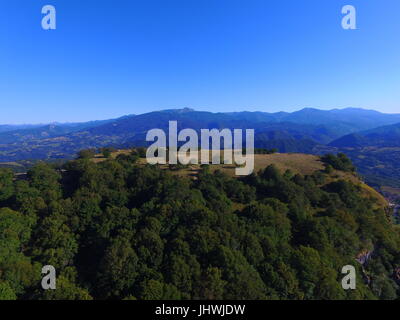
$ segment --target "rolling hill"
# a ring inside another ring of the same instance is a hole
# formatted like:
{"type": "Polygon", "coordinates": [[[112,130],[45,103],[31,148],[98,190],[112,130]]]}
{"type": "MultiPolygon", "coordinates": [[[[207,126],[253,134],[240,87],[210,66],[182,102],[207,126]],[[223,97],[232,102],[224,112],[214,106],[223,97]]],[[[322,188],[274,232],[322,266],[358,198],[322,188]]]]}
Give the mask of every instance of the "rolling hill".
{"type": "Polygon", "coordinates": [[[9,144],[47,138],[54,137],[71,133],[102,125],[116,120],[114,119],[110,120],[91,121],[80,123],[55,123],[43,125],[17,126],[0,126],[0,144],[9,144]]]}
{"type": "Polygon", "coordinates": [[[374,129],[369,130],[347,135],[338,139],[334,141],[329,144],[331,146],[341,148],[351,148],[355,147],[359,148],[364,147],[400,147],[400,123],[392,125],[379,127],[374,129]]]}
{"type": "Polygon", "coordinates": [[[292,113],[282,112],[273,113],[261,112],[236,112],[222,113],[202,112],[184,108],[151,112],[139,115],[130,115],[115,119],[82,123],[13,126],[7,125],[0,126],[0,166],[14,167],[19,171],[38,160],[58,161],[74,158],[77,152],[82,149],[112,146],[120,149],[148,145],[145,141],[147,131],[156,128],[167,130],[169,121],[178,121],[178,129],[191,128],[199,132],[203,128],[255,129],[255,144],[256,148],[277,149],[282,153],[297,153],[318,154],[344,152],[351,158],[366,182],[381,190],[385,187],[400,188],[400,174],[398,168],[400,157],[400,114],[385,114],[370,110],[350,108],[346,109],[322,110],[307,108],[292,113]]]}
{"type": "MultiPolygon", "coordinates": [[[[292,174],[311,175],[320,172],[324,172],[325,166],[323,161],[320,156],[308,154],[294,153],[281,153],[277,154],[256,154],[254,157],[254,173],[257,173],[271,165],[275,166],[283,175],[288,169],[292,174]]],[[[333,170],[329,175],[329,179],[324,183],[330,183],[342,179],[350,182],[360,187],[363,195],[367,198],[372,198],[383,208],[388,207],[388,203],[383,196],[364,182],[354,173],[337,170],[333,170]]],[[[201,165],[192,164],[176,169],[172,169],[168,164],[157,166],[175,175],[197,179],[199,172],[201,172],[201,165]]],[[[229,176],[239,178],[235,174],[236,165],[231,165],[221,164],[219,165],[210,165],[209,172],[221,171],[229,176]]],[[[96,164],[111,159],[118,159],[118,155],[129,155],[132,150],[120,150],[112,152],[110,158],[106,158],[101,154],[97,154],[90,160],[96,164]]],[[[137,163],[144,167],[147,162],[145,158],[140,158],[137,163]]]]}
{"type": "Polygon", "coordinates": [[[152,112],[139,115],[125,116],[117,119],[74,124],[55,124],[9,131],[0,133],[0,161],[11,161],[33,159],[71,159],[80,149],[108,146],[125,147],[146,145],[145,138],[147,131],[154,128],[168,129],[168,121],[178,120],[178,129],[191,128],[197,131],[204,128],[255,129],[256,133],[255,141],[256,147],[267,148],[277,148],[282,152],[294,152],[313,153],[319,146],[328,144],[345,135],[368,129],[372,129],[380,125],[389,125],[400,122],[400,114],[384,114],[374,111],[353,108],[340,110],[335,109],[328,111],[307,108],[293,113],[242,112],[224,113],[200,112],[187,108],[152,112]]]}

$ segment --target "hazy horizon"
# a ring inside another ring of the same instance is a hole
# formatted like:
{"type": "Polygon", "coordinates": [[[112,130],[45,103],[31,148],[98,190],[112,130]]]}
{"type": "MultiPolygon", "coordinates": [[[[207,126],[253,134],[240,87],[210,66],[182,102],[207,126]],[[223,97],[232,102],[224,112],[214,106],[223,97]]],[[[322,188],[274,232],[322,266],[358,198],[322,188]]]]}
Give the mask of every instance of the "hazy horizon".
{"type": "Polygon", "coordinates": [[[235,113],[246,112],[255,113],[259,112],[272,114],[284,112],[285,113],[293,113],[301,111],[307,109],[312,109],[322,111],[348,110],[358,110],[371,111],[378,112],[382,114],[392,114],[390,115],[400,114],[400,112],[396,113],[392,113],[382,112],[378,110],[374,109],[353,107],[335,108],[326,109],[311,107],[305,107],[291,111],[287,111],[283,110],[271,112],[268,111],[258,110],[251,111],[244,109],[240,111],[224,111],[206,110],[198,108],[186,107],[180,107],[175,108],[171,108],[155,109],[147,112],[134,114],[134,113],[118,115],[118,116],[111,118],[105,118],[99,119],[95,118],[81,121],[62,121],[57,120],[46,122],[36,122],[6,123],[0,123],[1,126],[9,125],[13,126],[14,125],[33,125],[35,126],[40,125],[63,124],[72,124],[89,122],[94,121],[101,121],[112,120],[128,116],[139,116],[147,113],[156,112],[161,112],[174,110],[175,111],[190,109],[196,112],[222,113],[235,113]]]}

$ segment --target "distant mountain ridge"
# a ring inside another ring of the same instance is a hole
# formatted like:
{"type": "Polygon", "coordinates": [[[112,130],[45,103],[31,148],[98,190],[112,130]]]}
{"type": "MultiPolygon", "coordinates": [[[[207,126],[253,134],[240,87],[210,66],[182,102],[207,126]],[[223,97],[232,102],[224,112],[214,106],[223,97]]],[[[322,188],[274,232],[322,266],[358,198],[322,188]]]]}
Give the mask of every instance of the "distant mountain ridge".
{"type": "Polygon", "coordinates": [[[44,124],[23,124],[19,125],[7,124],[3,124],[5,125],[0,125],[0,133],[5,132],[19,130],[27,129],[31,129],[39,127],[44,126],[44,124]]]}
{"type": "Polygon", "coordinates": [[[379,127],[374,129],[368,130],[347,135],[340,138],[330,143],[329,145],[334,147],[341,148],[348,148],[355,147],[359,148],[368,147],[400,147],[400,123],[397,124],[379,127]]]}
{"type": "Polygon", "coordinates": [[[299,125],[315,126],[331,132],[330,136],[334,136],[338,137],[347,134],[363,130],[367,130],[381,126],[394,124],[400,121],[400,114],[385,114],[370,110],[358,109],[351,108],[347,109],[335,109],[329,111],[307,108],[292,113],[280,112],[275,113],[261,112],[251,112],[215,113],[185,108],[151,112],[135,116],[129,116],[122,119],[93,128],[91,132],[103,132],[108,131],[120,134],[126,134],[126,131],[134,129],[135,131],[148,130],[152,128],[161,128],[167,125],[166,121],[175,120],[181,122],[182,126],[195,129],[200,128],[251,128],[252,124],[257,129],[262,129],[267,125],[282,123],[289,123],[299,125]]]}
{"type": "MultiPolygon", "coordinates": [[[[400,123],[400,114],[384,114],[376,111],[352,108],[344,109],[322,110],[307,108],[292,113],[284,112],[269,113],[265,112],[240,112],[214,113],[185,108],[150,112],[139,115],[130,115],[115,119],[74,124],[53,124],[4,132],[0,132],[0,161],[9,161],[31,159],[48,159],[71,158],[80,150],[86,148],[96,148],[105,146],[126,147],[146,145],[145,138],[147,132],[152,129],[159,128],[167,131],[169,121],[178,121],[178,129],[191,128],[197,131],[201,129],[225,128],[234,129],[255,129],[256,134],[255,141],[256,147],[271,148],[277,148],[282,152],[298,152],[313,153],[314,149],[320,145],[327,145],[347,135],[384,126],[400,123]]],[[[356,135],[354,141],[360,140],[356,135]]]]}
{"type": "Polygon", "coordinates": [[[47,138],[54,137],[71,133],[108,123],[117,120],[115,119],[108,120],[98,120],[86,122],[78,123],[55,123],[35,125],[26,125],[18,126],[20,125],[13,126],[15,125],[7,126],[9,125],[0,126],[0,145],[1,144],[20,142],[35,139],[47,138]],[[1,130],[2,126],[4,130],[1,130]]]}

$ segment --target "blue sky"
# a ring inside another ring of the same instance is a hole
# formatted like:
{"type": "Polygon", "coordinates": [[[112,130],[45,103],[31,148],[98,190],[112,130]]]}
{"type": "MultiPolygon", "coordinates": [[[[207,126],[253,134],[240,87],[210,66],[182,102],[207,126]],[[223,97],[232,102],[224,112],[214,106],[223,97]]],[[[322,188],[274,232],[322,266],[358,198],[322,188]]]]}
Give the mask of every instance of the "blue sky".
{"type": "Polygon", "coordinates": [[[136,114],[163,109],[189,107],[199,110],[218,111],[292,111],[307,107],[326,109],[350,107],[362,107],[391,113],[400,112],[400,1],[396,0],[191,0],[45,0],[0,0],[0,123],[34,123],[76,121],[112,118],[128,114],[136,114]],[[57,31],[44,31],[41,27],[41,7],[47,4],[55,5],[57,12],[57,31]],[[348,3],[357,8],[357,30],[343,30],[341,26],[341,8],[348,3]]]}

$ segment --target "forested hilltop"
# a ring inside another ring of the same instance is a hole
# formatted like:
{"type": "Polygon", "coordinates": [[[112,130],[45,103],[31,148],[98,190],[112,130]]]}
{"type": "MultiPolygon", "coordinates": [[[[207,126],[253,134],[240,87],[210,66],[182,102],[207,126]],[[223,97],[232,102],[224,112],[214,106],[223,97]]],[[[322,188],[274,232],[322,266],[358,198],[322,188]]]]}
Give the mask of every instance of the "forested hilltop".
{"type": "Polygon", "coordinates": [[[137,154],[131,153],[97,162],[84,156],[59,168],[40,162],[30,169],[26,177],[16,178],[11,170],[0,168],[0,299],[397,299],[400,294],[400,234],[390,212],[375,193],[362,185],[354,173],[354,167],[344,155],[323,157],[324,168],[307,175],[281,170],[272,165],[240,180],[204,165],[195,177],[173,174],[173,170],[142,164],[137,154]],[[57,290],[45,290],[41,288],[41,267],[52,264],[57,270],[57,290]],[[344,265],[354,265],[357,271],[357,286],[355,290],[344,290],[341,285],[341,270],[344,265]]]}
{"type": "Polygon", "coordinates": [[[349,156],[357,167],[359,173],[367,183],[382,193],[393,203],[400,203],[400,171],[398,165],[400,158],[400,114],[386,114],[371,110],[353,108],[326,110],[307,108],[290,113],[286,112],[227,112],[221,113],[198,111],[186,108],[150,112],[138,115],[128,115],[115,119],[77,123],[52,123],[44,125],[0,125],[0,167],[10,168],[17,172],[23,173],[37,161],[65,162],[74,158],[78,151],[84,149],[110,147],[124,149],[140,146],[147,146],[151,143],[146,141],[146,136],[150,129],[158,128],[167,132],[169,128],[169,121],[177,121],[179,130],[190,128],[200,134],[201,129],[247,129],[251,128],[255,130],[255,148],[276,149],[281,153],[303,153],[319,155],[342,152],[349,156]]]}

